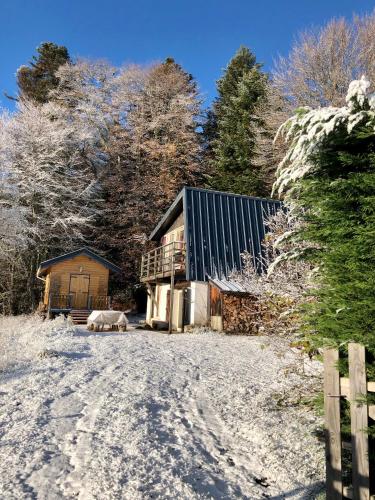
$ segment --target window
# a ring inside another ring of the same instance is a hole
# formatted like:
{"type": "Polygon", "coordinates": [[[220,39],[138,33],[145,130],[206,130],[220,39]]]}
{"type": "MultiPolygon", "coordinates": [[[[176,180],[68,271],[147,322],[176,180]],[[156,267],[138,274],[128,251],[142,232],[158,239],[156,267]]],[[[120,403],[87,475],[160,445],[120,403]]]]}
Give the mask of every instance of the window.
{"type": "Polygon", "coordinates": [[[161,240],[161,245],[165,245],[172,242],[183,242],[184,240],[184,226],[180,226],[180,227],[174,229],[170,231],[163,236],[161,240]]]}

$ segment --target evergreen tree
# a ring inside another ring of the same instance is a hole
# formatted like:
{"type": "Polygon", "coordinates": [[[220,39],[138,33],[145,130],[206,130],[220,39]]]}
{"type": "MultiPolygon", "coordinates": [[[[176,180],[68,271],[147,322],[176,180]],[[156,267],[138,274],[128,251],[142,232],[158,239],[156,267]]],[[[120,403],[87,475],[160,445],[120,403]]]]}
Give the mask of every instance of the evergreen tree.
{"type": "Polygon", "coordinates": [[[51,42],[44,42],[37,49],[38,55],[33,57],[28,66],[21,66],[17,72],[17,82],[19,89],[19,97],[22,99],[28,99],[36,103],[48,103],[50,91],[57,88],[59,81],[56,75],[58,68],[62,65],[70,61],[70,59],[67,48],[63,46],[59,46],[51,42]]]}
{"type": "Polygon", "coordinates": [[[317,267],[315,299],[308,308],[309,327],[320,345],[337,345],[344,350],[349,340],[367,345],[371,357],[369,367],[370,375],[375,376],[375,200],[375,97],[369,93],[369,82],[363,79],[351,83],[347,97],[347,106],[340,108],[329,107],[316,110],[303,109],[287,122],[288,137],[293,139],[292,146],[280,167],[277,185],[280,191],[286,190],[288,197],[301,208],[305,225],[299,236],[311,243],[309,258],[317,267]]]}
{"type": "Polygon", "coordinates": [[[266,193],[261,169],[255,165],[256,147],[256,128],[261,124],[261,120],[256,114],[257,107],[265,94],[267,79],[255,57],[246,47],[241,47],[229,64],[222,78],[218,81],[217,86],[219,96],[214,104],[210,118],[208,122],[210,126],[205,129],[213,137],[210,154],[212,158],[213,174],[209,182],[210,186],[216,189],[235,192],[241,194],[262,196],[266,193]],[[213,112],[216,120],[211,117],[213,112]]]}
{"type": "Polygon", "coordinates": [[[202,142],[204,159],[207,164],[213,164],[214,154],[213,147],[215,142],[217,138],[218,127],[217,126],[217,118],[215,110],[215,101],[210,109],[205,110],[204,117],[202,124],[202,142]]]}

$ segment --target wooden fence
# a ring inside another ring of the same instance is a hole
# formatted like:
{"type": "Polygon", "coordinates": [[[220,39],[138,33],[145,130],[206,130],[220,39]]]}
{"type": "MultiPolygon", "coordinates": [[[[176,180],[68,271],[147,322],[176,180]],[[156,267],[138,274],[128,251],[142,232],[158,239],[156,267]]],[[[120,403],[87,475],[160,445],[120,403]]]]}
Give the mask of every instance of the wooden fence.
{"type": "Polygon", "coordinates": [[[326,475],[327,499],[332,500],[347,498],[358,500],[364,500],[375,499],[374,490],[374,483],[375,479],[374,462],[369,460],[369,440],[366,430],[370,425],[374,425],[375,415],[375,405],[368,405],[367,394],[375,391],[375,382],[370,382],[366,380],[365,358],[366,354],[364,346],[351,342],[348,347],[349,378],[341,377],[337,367],[339,360],[339,351],[335,349],[325,349],[324,354],[324,400],[325,422],[326,458],[326,475]],[[341,410],[343,397],[350,403],[350,416],[351,442],[342,441],[342,419],[341,410]],[[342,449],[351,450],[352,485],[343,485],[343,473],[345,469],[342,449]]]}

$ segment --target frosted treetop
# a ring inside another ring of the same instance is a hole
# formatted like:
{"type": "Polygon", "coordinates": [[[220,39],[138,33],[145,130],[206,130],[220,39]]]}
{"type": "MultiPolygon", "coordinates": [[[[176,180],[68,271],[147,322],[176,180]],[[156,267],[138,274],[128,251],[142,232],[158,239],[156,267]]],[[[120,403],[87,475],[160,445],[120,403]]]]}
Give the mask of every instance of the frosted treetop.
{"type": "Polygon", "coordinates": [[[291,143],[289,150],[280,164],[277,171],[277,179],[274,185],[273,191],[278,193],[287,192],[292,188],[292,184],[314,170],[315,165],[312,160],[323,144],[336,134],[340,129],[350,135],[356,127],[365,125],[373,128],[375,134],[375,93],[370,92],[371,84],[366,77],[362,75],[361,79],[352,81],[349,86],[346,98],[346,106],[340,107],[328,107],[313,109],[306,107],[300,109],[280,127],[276,137],[283,135],[286,141],[291,143]]]}

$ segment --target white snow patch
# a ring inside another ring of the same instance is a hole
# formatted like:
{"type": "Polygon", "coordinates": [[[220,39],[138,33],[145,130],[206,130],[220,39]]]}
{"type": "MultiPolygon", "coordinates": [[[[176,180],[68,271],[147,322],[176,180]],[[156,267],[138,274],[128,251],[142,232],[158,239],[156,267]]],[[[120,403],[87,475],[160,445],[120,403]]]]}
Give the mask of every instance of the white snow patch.
{"type": "Polygon", "coordinates": [[[357,105],[363,106],[368,98],[369,90],[371,86],[370,82],[364,74],[360,79],[352,81],[349,85],[348,90],[346,97],[346,102],[349,109],[355,109],[357,105]]]}
{"type": "Polygon", "coordinates": [[[0,371],[27,364],[36,359],[42,353],[47,350],[62,350],[67,346],[71,346],[71,340],[74,330],[73,325],[61,315],[52,321],[44,321],[40,316],[36,315],[23,315],[11,317],[4,316],[0,316],[0,371]]]}
{"type": "MultiPolygon", "coordinates": [[[[311,362],[289,348],[287,342],[278,338],[227,336],[214,333],[165,335],[161,333],[133,330],[126,333],[95,333],[80,329],[73,330],[60,319],[60,328],[49,330],[56,322],[35,323],[34,336],[44,338],[40,345],[29,340],[25,344],[35,353],[42,349],[53,349],[61,354],[57,358],[22,357],[1,373],[0,422],[2,445],[2,465],[0,475],[0,497],[9,500],[22,498],[137,499],[153,498],[174,499],[230,498],[253,499],[312,498],[321,487],[324,475],[324,454],[322,445],[314,435],[321,421],[305,408],[288,403],[285,408],[280,402],[295,398],[298,391],[320,375],[320,364],[311,362]]],[[[32,318],[25,318],[16,329],[22,337],[32,338],[32,318]]]]}

